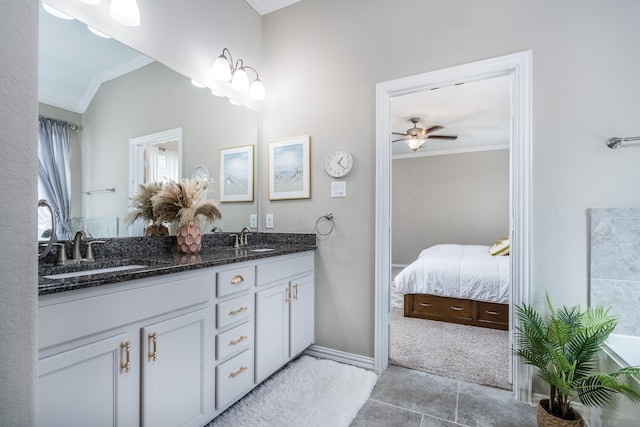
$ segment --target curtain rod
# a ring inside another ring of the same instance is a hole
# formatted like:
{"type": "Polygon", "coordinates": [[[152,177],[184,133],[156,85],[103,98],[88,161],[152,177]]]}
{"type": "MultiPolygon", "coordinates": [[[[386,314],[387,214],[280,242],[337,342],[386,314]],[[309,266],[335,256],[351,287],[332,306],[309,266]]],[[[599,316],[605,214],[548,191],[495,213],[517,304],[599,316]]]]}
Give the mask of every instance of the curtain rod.
{"type": "Polygon", "coordinates": [[[66,120],[51,118],[44,116],[40,115],[39,118],[44,119],[53,120],[64,123],[72,130],[82,130],[81,126],[78,125],[74,123],[66,121],[66,120]]]}
{"type": "Polygon", "coordinates": [[[623,143],[632,141],[636,141],[640,140],[640,136],[636,137],[613,137],[607,140],[606,143],[609,148],[614,149],[620,148],[623,143]]]}

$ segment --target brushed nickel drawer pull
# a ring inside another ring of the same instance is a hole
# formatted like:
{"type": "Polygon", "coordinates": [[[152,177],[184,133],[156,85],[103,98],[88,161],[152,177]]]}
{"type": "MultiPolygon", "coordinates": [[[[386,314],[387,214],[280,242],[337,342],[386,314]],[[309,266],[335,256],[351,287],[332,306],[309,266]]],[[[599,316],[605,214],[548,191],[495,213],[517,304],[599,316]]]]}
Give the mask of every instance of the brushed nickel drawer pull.
{"type": "Polygon", "coordinates": [[[230,311],[229,314],[229,315],[233,316],[248,310],[248,307],[244,306],[241,307],[235,310],[230,311]]]}
{"type": "Polygon", "coordinates": [[[121,343],[121,348],[125,349],[125,351],[126,357],[125,362],[121,363],[121,369],[125,371],[126,373],[130,373],[130,356],[131,344],[130,340],[125,342],[121,343]]]}
{"type": "Polygon", "coordinates": [[[294,293],[293,299],[296,300],[298,300],[298,285],[297,283],[293,285],[294,293]]]}
{"type": "Polygon", "coordinates": [[[153,351],[148,354],[148,357],[154,361],[157,361],[157,334],[158,333],[154,332],[150,334],[149,335],[149,339],[151,339],[153,347],[153,351]]]}
{"type": "Polygon", "coordinates": [[[420,306],[426,307],[430,307],[433,305],[429,303],[419,303],[420,306]]]}
{"type": "Polygon", "coordinates": [[[292,303],[291,302],[291,289],[292,288],[288,287],[286,289],[286,295],[285,302],[288,304],[292,303]]]}
{"type": "Polygon", "coordinates": [[[248,339],[248,336],[244,335],[243,335],[238,338],[238,339],[230,341],[229,345],[234,346],[248,339]]]}
{"type": "Polygon", "coordinates": [[[457,311],[463,311],[464,309],[465,308],[453,306],[450,306],[451,309],[457,311]]]}
{"type": "Polygon", "coordinates": [[[502,312],[496,311],[485,310],[486,314],[493,315],[500,315],[501,313],[502,312]]]}
{"type": "Polygon", "coordinates": [[[231,279],[230,284],[234,285],[239,283],[244,282],[244,279],[242,275],[236,275],[231,279]]]}
{"type": "Polygon", "coordinates": [[[248,367],[246,366],[240,366],[242,367],[238,370],[234,372],[231,372],[229,375],[230,378],[234,378],[246,371],[248,370],[248,367]]]}

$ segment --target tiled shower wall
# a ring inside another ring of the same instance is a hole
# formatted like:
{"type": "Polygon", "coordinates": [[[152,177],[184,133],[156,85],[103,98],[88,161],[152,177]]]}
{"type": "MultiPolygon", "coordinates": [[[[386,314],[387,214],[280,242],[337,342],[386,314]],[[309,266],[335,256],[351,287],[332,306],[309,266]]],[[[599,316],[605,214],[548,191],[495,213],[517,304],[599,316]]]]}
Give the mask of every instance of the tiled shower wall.
{"type": "Polygon", "coordinates": [[[603,305],[611,308],[611,313],[620,315],[620,320],[615,332],[620,334],[640,336],[640,209],[632,208],[591,208],[590,212],[591,224],[590,273],[590,302],[591,306],[603,305]]]}

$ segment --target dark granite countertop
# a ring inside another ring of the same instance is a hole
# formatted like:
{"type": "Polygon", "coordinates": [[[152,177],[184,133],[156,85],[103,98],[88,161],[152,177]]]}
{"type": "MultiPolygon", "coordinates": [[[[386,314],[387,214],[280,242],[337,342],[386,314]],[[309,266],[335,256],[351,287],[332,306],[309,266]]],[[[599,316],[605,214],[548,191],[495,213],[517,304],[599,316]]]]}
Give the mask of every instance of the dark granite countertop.
{"type": "MultiPolygon", "coordinates": [[[[41,263],[39,267],[38,292],[43,295],[93,287],[168,274],[230,264],[282,255],[315,250],[315,234],[311,240],[309,235],[303,235],[302,239],[290,238],[288,233],[283,239],[263,239],[245,248],[235,249],[229,246],[219,246],[203,245],[203,249],[198,254],[182,254],[174,247],[168,250],[136,250],[137,238],[112,239],[110,250],[105,251],[106,256],[119,252],[112,247],[123,244],[129,248],[127,255],[101,257],[97,253],[95,262],[87,262],[57,266],[50,262],[41,263]],[[121,270],[65,277],[47,278],[47,276],[100,269],[114,269],[121,268],[121,270]],[[265,248],[273,249],[268,251],[253,251],[265,248]]],[[[163,248],[168,248],[162,238],[151,238],[163,248]]],[[[148,246],[150,238],[145,238],[144,243],[148,246]]]]}

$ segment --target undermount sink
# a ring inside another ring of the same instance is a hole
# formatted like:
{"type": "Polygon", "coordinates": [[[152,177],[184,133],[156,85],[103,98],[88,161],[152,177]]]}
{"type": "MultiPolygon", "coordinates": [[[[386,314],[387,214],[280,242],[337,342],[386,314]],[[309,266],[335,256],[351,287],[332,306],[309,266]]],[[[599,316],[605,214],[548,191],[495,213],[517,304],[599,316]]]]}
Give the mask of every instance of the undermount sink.
{"type": "Polygon", "coordinates": [[[107,273],[130,270],[142,268],[146,268],[146,265],[142,265],[132,264],[133,265],[128,265],[112,267],[100,268],[95,269],[78,271],[63,273],[47,275],[41,276],[49,279],[59,279],[91,275],[107,273]]]}

